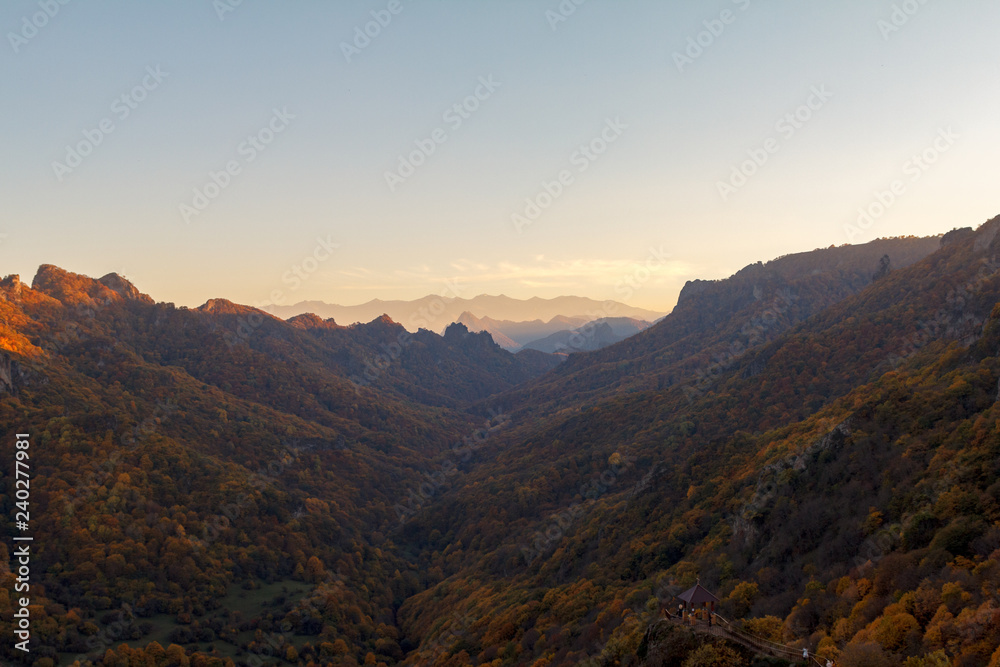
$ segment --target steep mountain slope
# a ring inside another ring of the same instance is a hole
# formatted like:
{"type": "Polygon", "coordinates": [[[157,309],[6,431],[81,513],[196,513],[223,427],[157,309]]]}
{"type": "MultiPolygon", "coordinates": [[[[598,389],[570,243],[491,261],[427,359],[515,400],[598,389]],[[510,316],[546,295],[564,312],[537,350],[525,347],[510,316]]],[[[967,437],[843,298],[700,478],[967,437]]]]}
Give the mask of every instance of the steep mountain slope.
{"type": "Polygon", "coordinates": [[[842,659],[844,665],[899,664],[907,657],[943,651],[960,665],[988,665],[1000,640],[1000,506],[998,499],[1000,416],[997,412],[1000,255],[999,218],[977,230],[946,235],[943,247],[905,268],[880,272],[874,284],[857,270],[857,288],[835,290],[829,276],[819,285],[782,276],[786,265],[740,275],[714,289],[716,296],[681,323],[673,314],[649,332],[582,359],[567,375],[568,363],[512,398],[531,397],[510,413],[512,426],[498,437],[493,458],[468,475],[465,483],[399,537],[423,541],[432,528],[441,533],[428,560],[447,566],[445,582],[403,605],[404,627],[435,636],[424,622],[456,607],[475,621],[460,641],[437,653],[437,664],[461,664],[463,656],[515,655],[516,664],[575,664],[595,654],[612,665],[638,650],[646,626],[636,619],[698,578],[722,594],[726,615],[778,614],[749,627],[842,659]],[[627,351],[653,349],[650,337],[711,321],[737,333],[743,324],[726,322],[723,311],[754,300],[752,287],[769,278],[794,288],[787,313],[774,313],[775,322],[757,346],[732,357],[693,395],[685,382],[653,384],[662,356],[627,360],[627,351]],[[617,353],[620,367],[641,371],[626,391],[597,401],[592,393],[561,394],[571,380],[592,379],[617,353]]]}
{"type": "Polygon", "coordinates": [[[769,262],[750,265],[724,281],[690,281],[681,292],[675,310],[652,327],[617,344],[592,353],[574,355],[552,373],[522,387],[504,397],[505,403],[548,415],[566,403],[611,400],[614,394],[683,385],[688,396],[698,396],[714,385],[717,376],[733,366],[748,350],[774,339],[794,325],[870,285],[881,266],[882,258],[888,256],[892,268],[906,268],[933,252],[941,245],[940,237],[918,238],[880,239],[860,246],[844,246],[785,256],[769,262]]]}
{"type": "MultiPolygon", "coordinates": [[[[31,433],[32,530],[35,537],[32,659],[80,658],[130,639],[144,645],[162,628],[192,656],[216,639],[225,639],[223,656],[237,657],[246,649],[287,652],[290,647],[318,657],[320,634],[335,653],[361,662],[369,651],[401,658],[410,642],[395,629],[395,608],[403,598],[426,587],[428,576],[397,555],[379,550],[384,531],[397,526],[408,496],[431,478],[442,492],[459,467],[441,473],[434,460],[482,428],[483,418],[436,406],[457,405],[540,372],[551,362],[542,354],[515,357],[456,326],[445,338],[421,331],[382,371],[396,383],[390,392],[356,385],[349,374],[380,353],[382,341],[398,341],[403,329],[386,319],[346,329],[305,317],[289,324],[253,309],[216,299],[193,311],[156,303],[115,274],[96,280],[43,265],[29,288],[13,275],[0,282],[0,419],[5,443],[17,432],[31,433]],[[298,602],[276,592],[274,609],[250,606],[239,619],[228,614],[241,586],[253,590],[279,584],[299,590],[298,602]],[[284,622],[301,638],[285,637],[284,622]]],[[[13,532],[14,489],[5,484],[2,500],[7,531],[13,532]]],[[[6,632],[11,632],[12,599],[0,598],[6,632]]],[[[0,573],[6,585],[14,579],[5,556],[0,573]]],[[[17,656],[8,642],[2,649],[5,661],[17,656]]]]}

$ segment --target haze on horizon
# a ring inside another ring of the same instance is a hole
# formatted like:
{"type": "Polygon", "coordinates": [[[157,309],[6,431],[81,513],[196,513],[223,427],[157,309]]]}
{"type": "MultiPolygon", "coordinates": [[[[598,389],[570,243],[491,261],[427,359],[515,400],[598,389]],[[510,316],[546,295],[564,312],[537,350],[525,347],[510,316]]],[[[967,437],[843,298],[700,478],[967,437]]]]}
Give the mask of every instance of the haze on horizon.
{"type": "Polygon", "coordinates": [[[43,262],[93,276],[118,271],[154,298],[194,307],[215,296],[259,306],[280,291],[286,305],[310,299],[345,305],[425,296],[499,294],[520,298],[578,295],[667,312],[686,280],[724,278],[751,262],[816,248],[889,236],[941,234],[956,226],[976,226],[996,214],[995,157],[1000,150],[998,63],[995,52],[1000,5],[974,1],[850,0],[835,4],[722,0],[698,4],[558,0],[467,3],[396,0],[344,3],[305,2],[87,3],[15,0],[0,5],[2,79],[6,92],[0,173],[0,272],[30,278],[43,262]],[[870,224],[858,227],[859,209],[871,211],[870,224]]]}

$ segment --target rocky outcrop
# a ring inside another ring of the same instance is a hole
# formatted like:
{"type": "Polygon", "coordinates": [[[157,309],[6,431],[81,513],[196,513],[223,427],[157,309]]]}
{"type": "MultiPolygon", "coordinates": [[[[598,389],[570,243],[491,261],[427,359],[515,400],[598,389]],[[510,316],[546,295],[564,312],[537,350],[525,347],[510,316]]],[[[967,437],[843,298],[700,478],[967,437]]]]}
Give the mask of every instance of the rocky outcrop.
{"type": "Polygon", "coordinates": [[[11,274],[0,280],[0,299],[11,301],[17,303],[21,302],[21,297],[23,286],[18,274],[11,274]]]}
{"type": "Polygon", "coordinates": [[[344,328],[339,325],[331,318],[324,320],[318,316],[312,313],[307,313],[295,316],[286,320],[288,324],[297,328],[308,330],[311,329],[339,329],[344,328]]]}
{"type": "Polygon", "coordinates": [[[20,383],[21,370],[18,363],[12,359],[7,352],[0,351],[0,395],[7,394],[16,394],[20,383]]]}
{"type": "Polygon", "coordinates": [[[116,273],[110,273],[97,280],[102,284],[125,299],[139,301],[150,304],[154,303],[152,298],[142,293],[129,281],[116,273]]]}
{"type": "Polygon", "coordinates": [[[53,265],[43,264],[39,268],[32,282],[32,289],[58,300],[66,306],[100,306],[119,301],[137,301],[149,304],[155,303],[152,298],[142,293],[128,281],[115,273],[108,274],[99,280],[67,271],[53,265]]]}

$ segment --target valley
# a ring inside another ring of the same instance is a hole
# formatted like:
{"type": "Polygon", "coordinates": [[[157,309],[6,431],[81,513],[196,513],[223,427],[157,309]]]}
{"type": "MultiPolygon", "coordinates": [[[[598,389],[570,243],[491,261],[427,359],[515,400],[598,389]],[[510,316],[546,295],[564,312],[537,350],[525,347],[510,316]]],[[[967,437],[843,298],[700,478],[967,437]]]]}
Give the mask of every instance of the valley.
{"type": "MultiPolygon", "coordinates": [[[[13,275],[0,282],[3,353],[2,423],[31,425],[34,453],[39,592],[32,604],[43,657],[116,665],[132,656],[185,655],[192,665],[311,664],[675,664],[644,638],[660,607],[697,580],[719,594],[722,614],[756,636],[842,658],[842,664],[894,664],[943,651],[967,665],[993,665],[1000,627],[987,620],[995,607],[1000,543],[996,423],[1000,219],[938,237],[889,239],[798,254],[747,267],[727,280],[688,283],[672,313],[616,344],[563,357],[532,349],[513,354],[462,323],[410,333],[387,316],[347,326],[309,314],[285,320],[219,299],[194,310],[156,302],[114,273],[96,280],[43,265],[29,287],[13,275]],[[257,324],[234,344],[241,320],[257,324]],[[883,662],[850,662],[863,653],[883,662]]],[[[676,646],[710,646],[694,634],[676,646]]]]}

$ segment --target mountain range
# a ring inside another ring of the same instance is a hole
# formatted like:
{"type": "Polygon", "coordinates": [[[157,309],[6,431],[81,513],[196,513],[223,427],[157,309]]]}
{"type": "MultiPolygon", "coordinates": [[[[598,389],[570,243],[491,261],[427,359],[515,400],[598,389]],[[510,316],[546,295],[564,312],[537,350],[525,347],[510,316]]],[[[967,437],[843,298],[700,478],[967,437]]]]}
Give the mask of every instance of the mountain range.
{"type": "MultiPolygon", "coordinates": [[[[32,659],[62,664],[319,665],[771,665],[745,647],[656,621],[675,595],[698,582],[719,596],[718,612],[748,633],[854,667],[873,665],[996,667],[1000,662],[1000,218],[935,237],[887,239],[796,254],[748,266],[725,280],[688,282],[669,316],[624,340],[584,354],[555,355],[527,348],[514,355],[463,322],[437,332],[408,330],[388,316],[349,326],[322,313],[280,318],[218,298],[192,310],[155,302],[117,274],[93,279],[43,265],[29,287],[13,275],[0,282],[0,438],[31,434],[32,659]]],[[[0,627],[14,637],[14,596],[0,596],[0,627]]],[[[13,591],[9,546],[1,541],[0,578],[13,591]]],[[[16,497],[8,484],[2,499],[10,533],[16,497]]],[[[0,646],[5,661],[20,659],[9,643],[0,646]]]]}
{"type": "Polygon", "coordinates": [[[490,334],[495,342],[505,349],[515,351],[523,348],[552,353],[564,353],[594,350],[620,341],[650,326],[649,322],[626,317],[589,319],[585,317],[556,316],[547,322],[536,320],[528,322],[498,321],[488,317],[477,317],[468,312],[463,312],[456,321],[464,325],[471,331],[485,331],[490,334]]]}
{"type": "MultiPolygon", "coordinates": [[[[466,312],[473,317],[529,323],[538,320],[548,323],[554,318],[565,318],[567,324],[581,320],[589,321],[606,317],[623,317],[652,321],[666,314],[635,307],[614,301],[600,301],[583,297],[566,296],[547,299],[536,297],[528,299],[517,299],[502,295],[497,296],[481,295],[471,298],[430,295],[419,299],[408,301],[375,299],[360,305],[344,306],[316,301],[303,301],[290,306],[273,305],[266,308],[267,312],[284,319],[306,313],[312,313],[324,319],[333,319],[340,324],[362,323],[386,315],[412,332],[424,328],[441,333],[449,324],[460,320],[466,312]]],[[[559,330],[555,329],[533,337],[527,340],[539,338],[559,330]]],[[[451,292],[460,292],[459,287],[450,287],[451,292]]]]}

